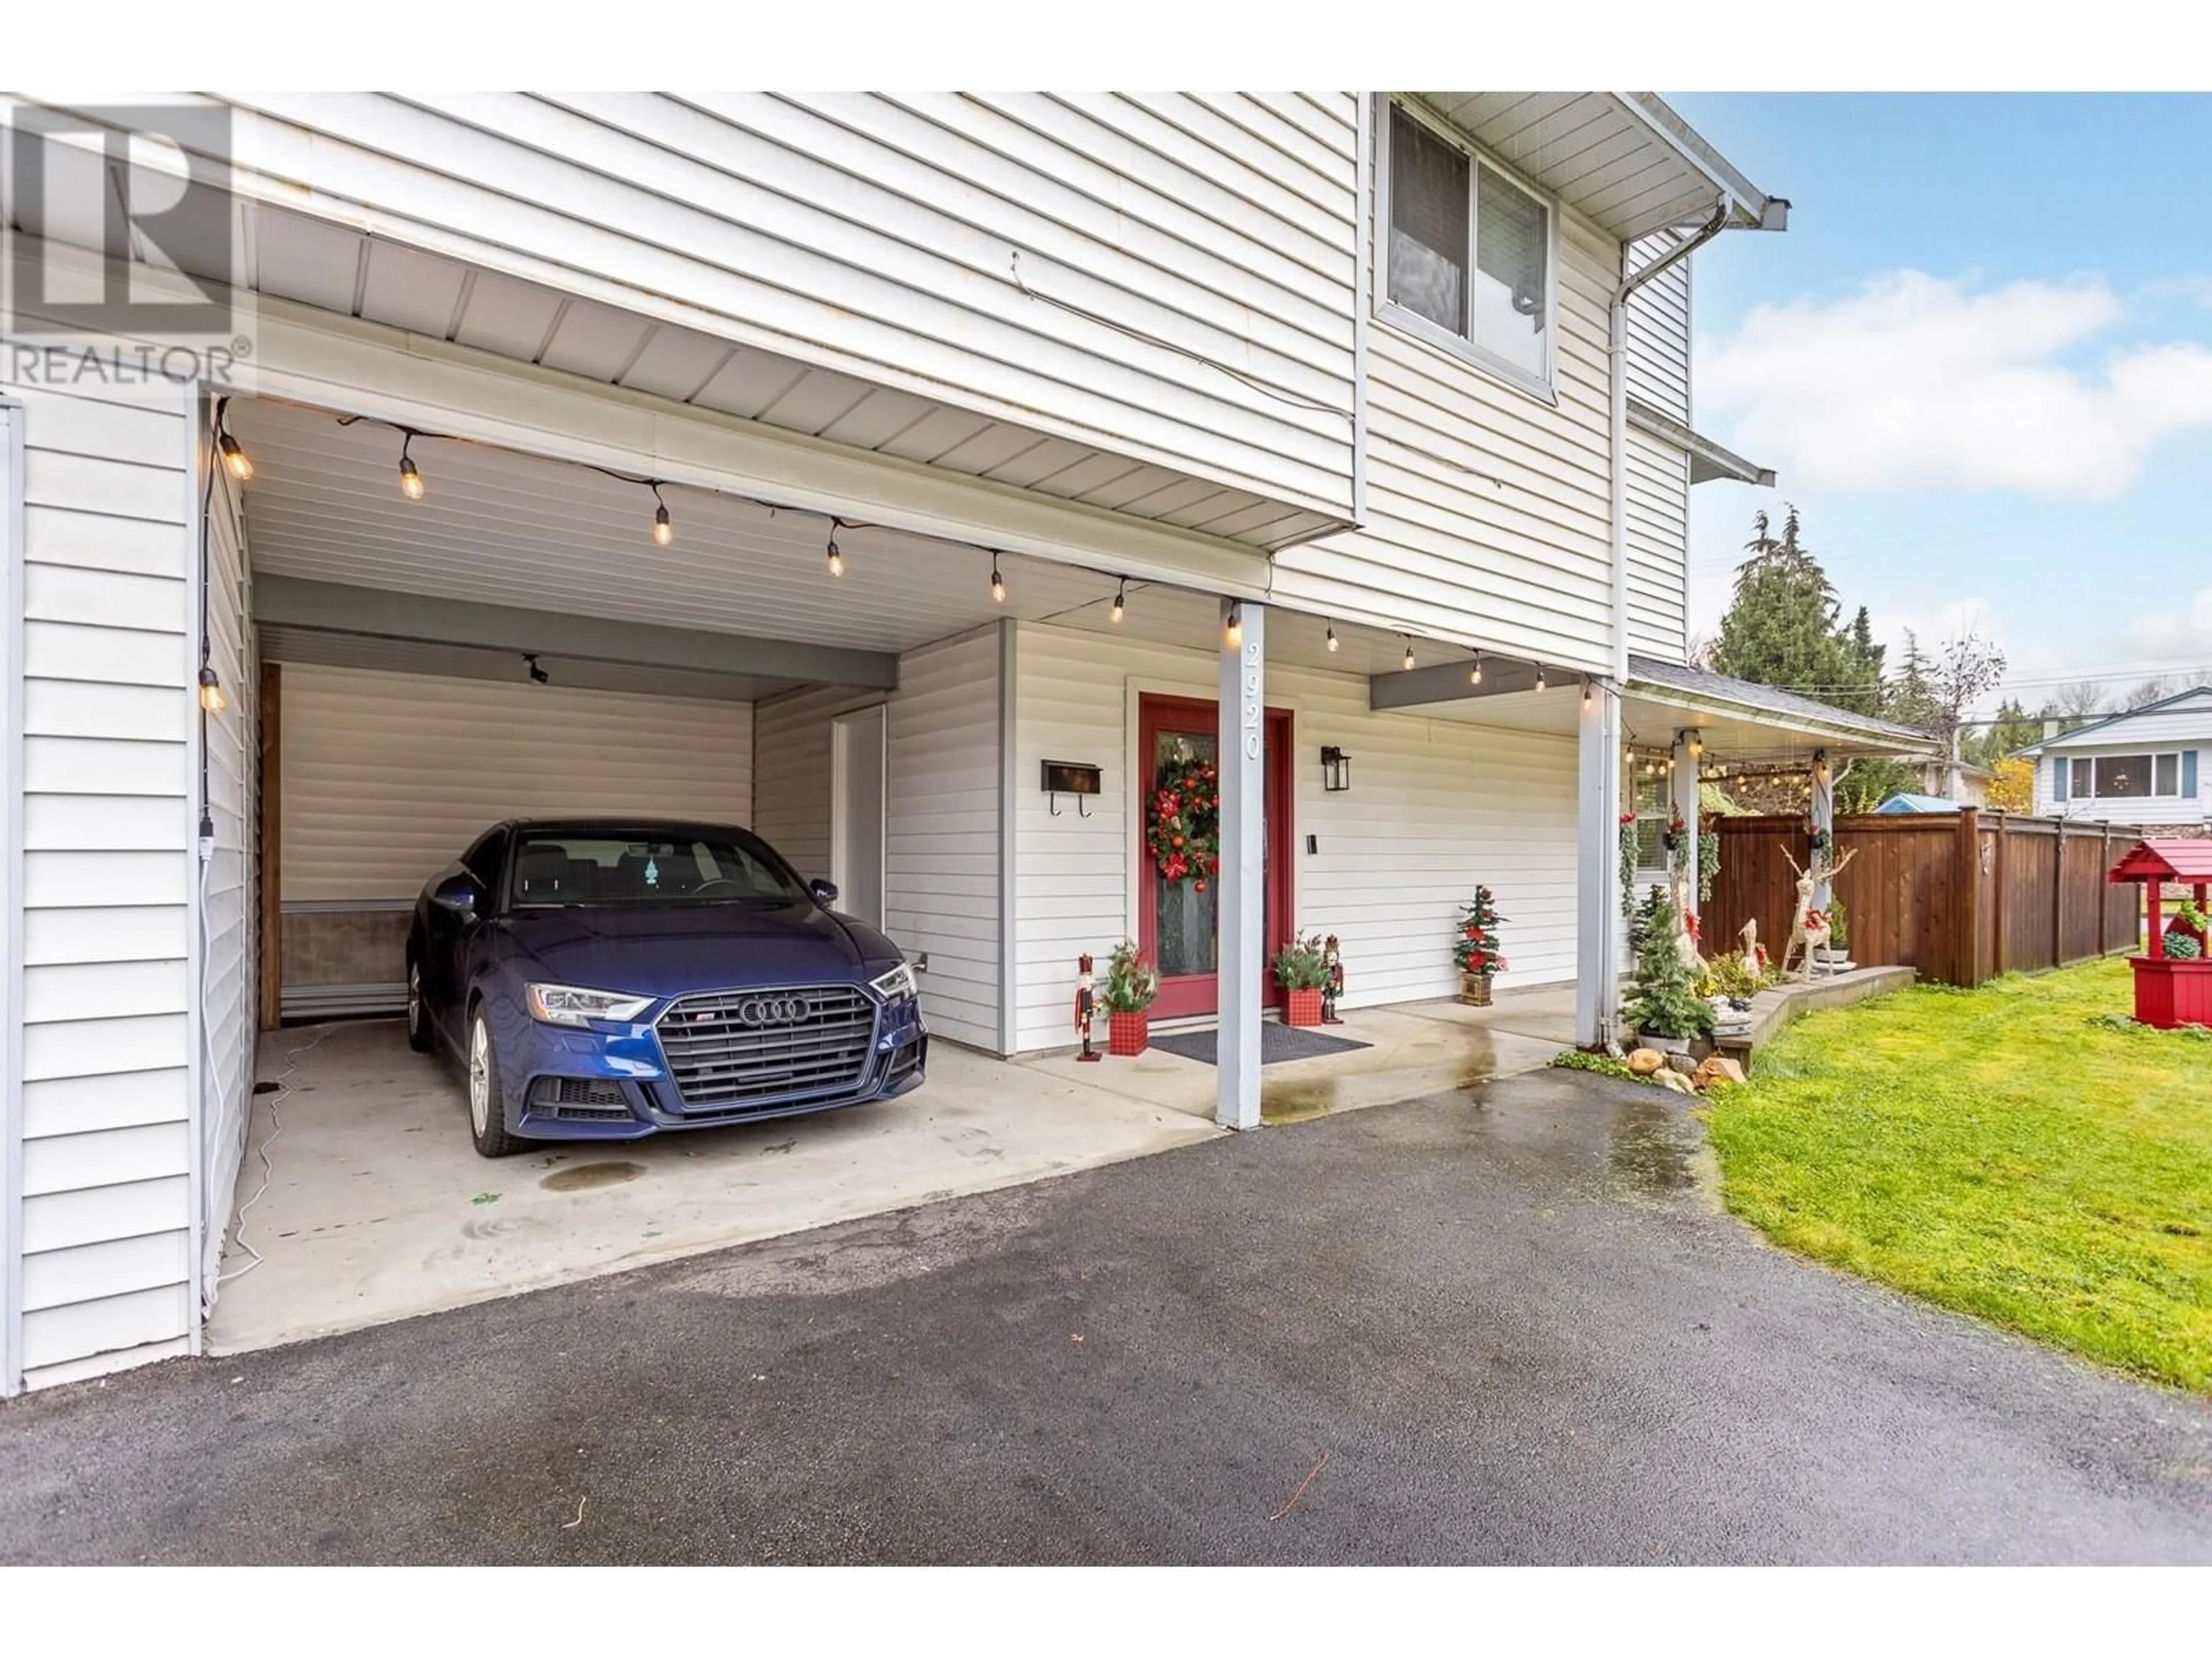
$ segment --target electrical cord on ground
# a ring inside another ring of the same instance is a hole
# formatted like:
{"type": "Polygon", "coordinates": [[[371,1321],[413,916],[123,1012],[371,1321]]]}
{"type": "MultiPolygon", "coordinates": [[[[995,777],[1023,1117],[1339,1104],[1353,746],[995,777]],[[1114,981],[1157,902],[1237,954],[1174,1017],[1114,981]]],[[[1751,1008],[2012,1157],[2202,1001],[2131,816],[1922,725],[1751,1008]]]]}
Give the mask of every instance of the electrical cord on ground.
{"type": "Polygon", "coordinates": [[[272,1079],[278,1086],[268,1101],[270,1127],[257,1151],[263,1167],[262,1177],[253,1194],[238,1208],[233,1236],[235,1245],[253,1259],[244,1266],[218,1276],[217,1285],[244,1277],[266,1259],[248,1240],[246,1232],[246,1218],[267,1189],[274,1175],[270,1149],[283,1133],[283,1122],[277,1108],[290,1091],[287,1080],[297,1068],[300,1058],[317,1047],[334,1028],[326,1024],[318,1027],[309,1040],[286,1050],[284,1067],[272,1079]]]}

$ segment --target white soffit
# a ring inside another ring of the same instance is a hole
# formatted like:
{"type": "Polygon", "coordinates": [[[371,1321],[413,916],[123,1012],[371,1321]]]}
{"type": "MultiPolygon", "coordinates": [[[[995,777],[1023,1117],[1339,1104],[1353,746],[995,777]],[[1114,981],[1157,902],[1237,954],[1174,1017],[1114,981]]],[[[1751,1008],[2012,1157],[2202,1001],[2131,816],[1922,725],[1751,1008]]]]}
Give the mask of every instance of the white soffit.
{"type": "Polygon", "coordinates": [[[1416,95],[1487,151],[1625,242],[1664,229],[1707,221],[1723,191],[1735,198],[1743,222],[1757,225],[1767,199],[1651,94],[1606,92],[1424,92],[1416,95]]]}

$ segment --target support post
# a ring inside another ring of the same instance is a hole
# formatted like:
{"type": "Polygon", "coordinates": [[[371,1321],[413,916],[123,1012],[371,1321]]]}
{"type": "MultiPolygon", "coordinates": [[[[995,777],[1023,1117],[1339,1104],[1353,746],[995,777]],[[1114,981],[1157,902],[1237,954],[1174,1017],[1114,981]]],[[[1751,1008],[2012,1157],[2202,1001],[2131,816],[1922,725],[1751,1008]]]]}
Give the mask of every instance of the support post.
{"type": "Polygon", "coordinates": [[[1672,750],[1670,779],[1671,803],[1674,811],[1682,818],[1686,827],[1684,848],[1689,882],[1689,912],[1701,917],[1703,902],[1698,890],[1700,860],[1699,775],[1702,759],[1703,739],[1695,731],[1679,732],[1672,750]]]}
{"type": "Polygon", "coordinates": [[[283,968],[281,893],[282,847],[282,760],[283,679],[281,664],[266,660],[260,665],[259,696],[256,706],[259,740],[259,775],[257,788],[259,823],[255,851],[258,873],[254,890],[258,908],[258,1025],[261,1030],[276,1030],[281,1024],[283,968]]]}
{"type": "Polygon", "coordinates": [[[1981,899],[1980,828],[1978,809],[1969,806],[1959,812],[1955,852],[1956,923],[1957,935],[1954,946],[1960,967],[1954,983],[1969,989],[1982,983],[1979,954],[1981,899]]]}
{"type": "Polygon", "coordinates": [[[2008,927],[2008,851],[2013,835],[2010,814],[2001,812],[1997,815],[1992,894],[1994,946],[1993,975],[2002,976],[2009,971],[2009,956],[2007,939],[2008,927]]]}
{"type": "Polygon", "coordinates": [[[1239,1130],[1258,1127],[1261,1121],[1261,1051],[1265,912],[1265,607],[1250,602],[1223,601],[1218,708],[1219,840],[1218,957],[1217,1121],[1239,1130]]]}
{"type": "Polygon", "coordinates": [[[1610,684],[1593,681],[1591,696],[1581,707],[1578,731],[1577,888],[1576,1042],[1582,1047],[1599,1047],[1615,1037],[1619,1023],[1620,902],[1618,875],[1623,761],[1618,696],[1610,684]]]}
{"type": "MultiPolygon", "coordinates": [[[[1828,850],[1824,858],[1815,854],[1812,861],[1819,867],[1833,865],[1837,854],[1833,836],[1834,815],[1833,772],[1825,750],[1816,750],[1813,763],[1809,817],[1814,831],[1828,831],[1828,850]]],[[[1832,907],[1832,884],[1825,878],[1817,881],[1810,902],[1813,908],[1826,912],[1832,907]]]]}

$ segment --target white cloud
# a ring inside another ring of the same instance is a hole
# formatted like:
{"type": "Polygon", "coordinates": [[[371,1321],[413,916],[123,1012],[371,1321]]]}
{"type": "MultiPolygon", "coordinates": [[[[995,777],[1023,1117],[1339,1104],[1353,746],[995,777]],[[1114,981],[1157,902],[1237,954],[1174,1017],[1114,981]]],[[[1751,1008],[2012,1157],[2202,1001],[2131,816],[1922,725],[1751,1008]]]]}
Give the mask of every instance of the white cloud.
{"type": "Polygon", "coordinates": [[[2123,320],[2123,305],[2101,281],[2057,285],[2026,282],[1981,292],[1912,270],[1872,280],[1856,295],[1827,304],[1808,300],[1753,308],[1731,338],[1698,344],[1698,385],[1701,404],[1731,412],[1738,448],[1776,466],[1790,488],[1856,489],[2001,489],[2054,497],[2112,497],[2129,488],[2148,448],[2165,434],[2212,425],[2212,350],[2188,343],[2122,349],[2092,374],[2059,359],[2123,320]]]}
{"type": "Polygon", "coordinates": [[[2206,586],[2190,599],[2138,618],[2127,628],[2126,639],[2131,654],[2150,662],[2170,662],[2185,659],[2194,662],[2212,662],[2212,586],[2206,586]]]}

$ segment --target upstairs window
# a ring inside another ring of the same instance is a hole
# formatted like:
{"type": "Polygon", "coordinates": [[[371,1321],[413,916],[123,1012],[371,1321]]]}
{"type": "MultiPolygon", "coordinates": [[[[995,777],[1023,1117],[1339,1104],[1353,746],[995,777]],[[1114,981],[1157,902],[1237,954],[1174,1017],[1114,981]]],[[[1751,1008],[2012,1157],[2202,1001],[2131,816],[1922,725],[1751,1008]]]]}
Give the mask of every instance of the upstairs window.
{"type": "Polygon", "coordinates": [[[1392,103],[1385,126],[1385,189],[1388,231],[1382,258],[1386,313],[1413,331],[1541,390],[1548,390],[1551,363],[1551,216],[1547,205],[1402,105],[1392,103]]]}

